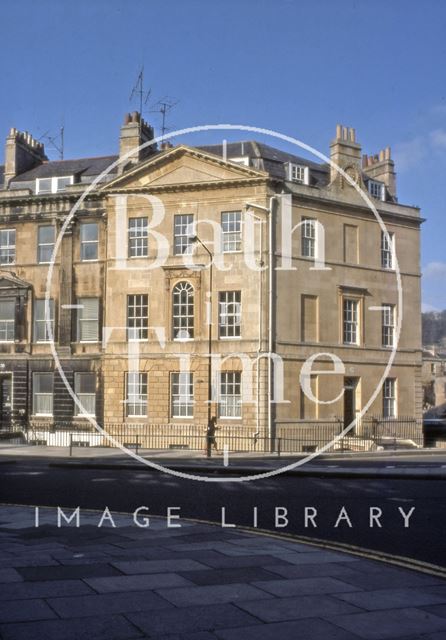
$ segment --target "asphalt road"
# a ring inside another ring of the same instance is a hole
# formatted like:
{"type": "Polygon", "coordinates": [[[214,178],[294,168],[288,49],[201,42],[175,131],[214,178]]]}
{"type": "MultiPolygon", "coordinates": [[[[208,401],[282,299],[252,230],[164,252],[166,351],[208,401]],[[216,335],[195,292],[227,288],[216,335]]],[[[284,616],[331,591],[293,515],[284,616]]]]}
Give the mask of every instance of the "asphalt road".
{"type": "Polygon", "coordinates": [[[253,510],[257,507],[258,527],[275,531],[275,508],[287,508],[288,526],[276,530],[349,544],[446,566],[446,494],[444,481],[407,479],[401,480],[280,476],[252,482],[208,483],[181,479],[145,469],[124,470],[56,468],[48,466],[49,460],[27,458],[16,464],[0,464],[0,502],[7,503],[75,507],[79,506],[83,509],[103,509],[107,506],[112,511],[131,512],[142,505],[148,507],[151,514],[166,515],[167,507],[180,507],[182,517],[221,522],[221,508],[226,507],[226,523],[253,526],[253,510]],[[370,529],[370,510],[373,506],[382,509],[381,528],[376,525],[370,529]],[[305,528],[305,507],[316,509],[315,528],[309,519],[305,528]],[[406,514],[415,506],[406,529],[400,509],[406,514]]]}

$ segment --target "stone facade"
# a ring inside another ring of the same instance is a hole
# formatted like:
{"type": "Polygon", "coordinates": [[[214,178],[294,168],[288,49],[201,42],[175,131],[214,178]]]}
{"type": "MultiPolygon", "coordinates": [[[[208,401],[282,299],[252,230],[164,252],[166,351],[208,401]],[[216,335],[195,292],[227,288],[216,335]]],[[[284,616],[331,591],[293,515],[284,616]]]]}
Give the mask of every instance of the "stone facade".
{"type": "MultiPolygon", "coordinates": [[[[81,415],[55,367],[50,343],[36,339],[36,300],[44,300],[48,273],[47,260],[38,260],[45,248],[44,227],[53,226],[56,239],[64,224],[49,288],[53,302],[55,348],[70,386],[88,383],[89,403],[94,394],[96,421],[116,435],[124,429],[128,443],[146,425],[154,425],[162,446],[187,446],[191,436],[203,433],[210,416],[216,415],[221,433],[243,440],[291,434],[323,424],[346,424],[367,408],[369,416],[422,416],[419,238],[420,210],[397,203],[394,165],[388,150],[363,158],[353,130],[338,126],[330,157],[346,173],[251,142],[203,148],[180,145],[159,150],[152,145],[129,156],[79,200],[88,185],[110,164],[132,151],[130,146],[149,141],[151,128],[133,113],[121,129],[120,157],[45,163],[43,148],[13,129],[8,137],[4,190],[0,192],[0,231],[15,231],[13,260],[6,257],[12,238],[3,233],[0,244],[0,371],[2,423],[26,423],[38,430],[91,426],[81,415]],[[36,400],[36,373],[54,372],[51,415],[39,415],[35,408],[49,399],[36,400]],[[316,355],[308,380],[318,404],[301,389],[302,366],[316,355]],[[386,237],[368,204],[350,181],[370,195],[390,236],[386,237]],[[15,304],[14,335],[7,335],[8,302],[15,304]],[[232,314],[229,336],[224,335],[224,309],[232,314]],[[402,327],[397,352],[391,355],[401,313],[402,327]],[[183,377],[180,391],[174,383],[189,367],[188,392],[183,377]],[[14,163],[14,145],[20,145],[21,170],[14,163]],[[333,376],[334,359],[342,360],[342,371],[333,376]],[[396,260],[401,274],[403,297],[399,297],[396,260]],[[193,225],[179,232],[180,215],[193,225]],[[178,241],[191,245],[185,256],[177,246],[178,241]],[[240,306],[223,307],[226,299],[237,299],[240,306]],[[226,233],[218,240],[218,230],[224,218],[226,233]],[[184,319],[190,334],[176,331],[184,319]],[[92,378],[75,376],[94,372],[95,388],[92,393],[92,378]],[[208,250],[215,259],[211,271],[208,250]],[[161,257],[164,237],[168,249],[161,257]],[[7,392],[10,377],[13,393],[7,392]],[[245,237],[252,232],[252,245],[245,237]]],[[[361,435],[361,421],[357,419],[356,432],[361,435]]]]}

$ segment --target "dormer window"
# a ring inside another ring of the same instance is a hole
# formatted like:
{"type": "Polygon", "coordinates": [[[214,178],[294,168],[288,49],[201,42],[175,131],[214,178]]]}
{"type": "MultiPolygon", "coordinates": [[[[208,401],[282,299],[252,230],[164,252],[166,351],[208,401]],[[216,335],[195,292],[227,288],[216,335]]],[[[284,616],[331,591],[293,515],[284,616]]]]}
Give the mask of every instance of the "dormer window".
{"type": "Polygon", "coordinates": [[[384,201],[385,199],[385,187],[384,183],[378,181],[372,180],[368,180],[368,190],[371,196],[377,199],[384,201]]]}
{"type": "Polygon", "coordinates": [[[36,194],[48,194],[57,193],[65,190],[67,186],[72,185],[74,181],[74,176],[63,176],[61,177],[39,178],[36,179],[36,194]]]}
{"type": "Polygon", "coordinates": [[[293,163],[288,163],[288,178],[289,180],[297,183],[309,185],[309,169],[307,166],[293,163]]]}

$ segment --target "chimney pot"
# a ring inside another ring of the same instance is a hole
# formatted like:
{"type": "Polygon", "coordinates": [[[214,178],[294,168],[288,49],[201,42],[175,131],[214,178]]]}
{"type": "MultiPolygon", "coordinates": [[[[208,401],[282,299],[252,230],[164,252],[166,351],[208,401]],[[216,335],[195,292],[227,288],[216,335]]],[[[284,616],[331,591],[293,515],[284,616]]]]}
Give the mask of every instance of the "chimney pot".
{"type": "Polygon", "coordinates": [[[340,124],[337,124],[336,127],[336,139],[339,140],[341,139],[342,135],[342,128],[340,124]]]}
{"type": "Polygon", "coordinates": [[[384,150],[380,150],[379,153],[379,160],[380,162],[384,161],[385,157],[384,152],[384,150]]]}

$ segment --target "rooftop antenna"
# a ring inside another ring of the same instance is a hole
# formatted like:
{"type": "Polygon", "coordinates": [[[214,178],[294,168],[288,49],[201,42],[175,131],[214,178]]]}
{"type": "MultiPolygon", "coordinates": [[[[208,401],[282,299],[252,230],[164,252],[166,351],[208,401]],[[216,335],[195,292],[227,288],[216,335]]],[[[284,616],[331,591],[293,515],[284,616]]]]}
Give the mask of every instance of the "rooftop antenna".
{"type": "Polygon", "coordinates": [[[64,125],[61,126],[57,135],[50,134],[50,130],[46,131],[39,139],[39,141],[42,140],[48,141],[57,152],[58,152],[60,161],[64,159],[64,125]]]}
{"type": "Polygon", "coordinates": [[[179,100],[171,97],[165,96],[158,101],[155,105],[152,106],[155,107],[149,111],[152,113],[160,113],[162,117],[161,132],[161,142],[163,141],[165,134],[169,129],[166,124],[167,118],[168,113],[178,104],[179,100]]]}
{"type": "Polygon", "coordinates": [[[145,89],[144,84],[144,66],[142,65],[135,84],[131,92],[129,99],[130,103],[135,97],[138,97],[139,103],[139,112],[142,117],[143,106],[146,105],[151,94],[151,89],[145,89]]]}

